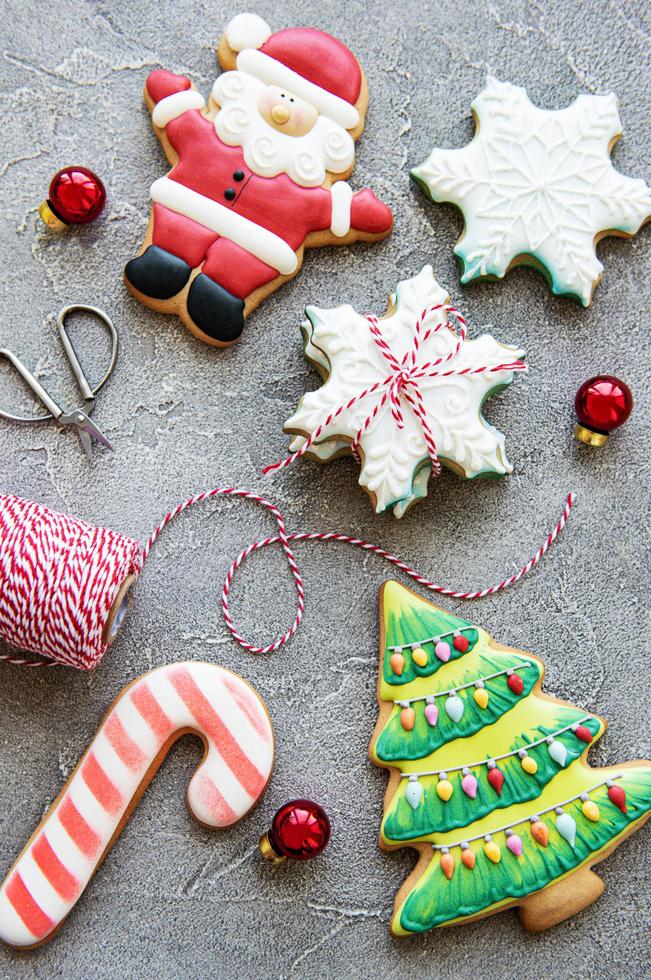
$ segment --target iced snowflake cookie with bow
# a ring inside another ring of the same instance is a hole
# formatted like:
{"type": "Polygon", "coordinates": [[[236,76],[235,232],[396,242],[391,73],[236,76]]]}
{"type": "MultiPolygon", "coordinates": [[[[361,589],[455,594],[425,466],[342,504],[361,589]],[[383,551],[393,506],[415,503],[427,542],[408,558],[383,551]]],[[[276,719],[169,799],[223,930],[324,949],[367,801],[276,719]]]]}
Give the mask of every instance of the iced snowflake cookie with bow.
{"type": "Polygon", "coordinates": [[[392,507],[397,518],[426,493],[430,472],[439,473],[441,462],[468,480],[481,475],[500,475],[512,472],[504,451],[505,436],[486,421],[481,412],[484,401],[497,390],[511,384],[514,372],[525,370],[520,349],[497,342],[488,334],[466,341],[465,319],[448,305],[449,297],[436,281],[429,265],[416,276],[399,284],[382,319],[359,314],[348,304],[332,309],[307,308],[302,327],[306,356],[325,380],[321,388],[302,397],[295,413],[288,419],[284,430],[295,435],[291,445],[292,455],[265,470],[282,468],[304,454],[323,462],[349,452],[361,461],[360,483],[370,495],[378,514],[392,507]]]}
{"type": "Polygon", "coordinates": [[[524,89],[489,77],[485,88],[471,105],[478,133],[467,147],[452,150],[436,149],[410,174],[434,202],[450,202],[462,211],[466,227],[454,250],[463,265],[462,283],[482,278],[502,278],[514,265],[527,264],[538,268],[549,279],[553,294],[572,294],[587,307],[604,270],[594,251],[598,240],[608,235],[632,237],[651,216],[651,191],[642,180],[623,176],[613,166],[609,154],[623,131],[615,95],[579,95],[571,105],[561,110],[543,110],[531,103],[524,89]]]}

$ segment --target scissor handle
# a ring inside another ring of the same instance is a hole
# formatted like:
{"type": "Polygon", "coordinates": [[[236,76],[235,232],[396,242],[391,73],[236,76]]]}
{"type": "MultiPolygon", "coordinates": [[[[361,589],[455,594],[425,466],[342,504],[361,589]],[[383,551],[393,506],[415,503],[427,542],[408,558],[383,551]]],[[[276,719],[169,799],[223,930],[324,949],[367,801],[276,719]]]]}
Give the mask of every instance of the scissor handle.
{"type": "Polygon", "coordinates": [[[8,360],[27,384],[34,394],[48,410],[49,415],[26,417],[17,416],[0,409],[0,417],[17,422],[38,422],[52,417],[57,420],[64,412],[15,354],[6,349],[0,349],[0,357],[8,360]]]}
{"type": "Polygon", "coordinates": [[[119,347],[119,338],[115,327],[109,316],[102,310],[94,306],[83,304],[72,304],[63,308],[60,312],[57,319],[57,327],[65,352],[85,401],[92,401],[95,396],[105,384],[114,370],[117,359],[119,347]],[[111,358],[108,369],[101,381],[94,388],[90,386],[65,327],[65,320],[74,311],[83,311],[95,316],[107,327],[110,333],[112,342],[112,349],[111,358]]]}

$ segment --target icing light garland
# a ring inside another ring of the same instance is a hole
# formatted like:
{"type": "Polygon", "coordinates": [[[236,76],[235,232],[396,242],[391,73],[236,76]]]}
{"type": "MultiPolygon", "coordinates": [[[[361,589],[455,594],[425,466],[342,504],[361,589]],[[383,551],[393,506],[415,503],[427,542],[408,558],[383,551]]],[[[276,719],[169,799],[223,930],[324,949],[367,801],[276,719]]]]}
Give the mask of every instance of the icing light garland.
{"type": "Polygon", "coordinates": [[[161,532],[176,517],[195,504],[220,496],[246,498],[271,512],[277,523],[278,533],[248,545],[232,562],[223,585],[220,604],[227,628],[240,646],[252,653],[270,653],[280,648],[294,636],[303,618],[305,602],[303,581],[289,542],[312,540],[342,542],[380,556],[430,591],[467,600],[493,595],[515,584],[536,566],[564,528],[575,500],[570,492],[559,520],[535,554],[519,572],[486,589],[463,592],[432,582],[385,548],[339,532],[287,532],[278,507],[252,491],[231,487],[213,487],[179,504],[165,516],[144,547],[118,533],[96,528],[72,516],[54,512],[40,504],[11,495],[0,498],[0,637],[18,649],[51,658],[47,660],[36,660],[0,653],[0,660],[27,666],[55,666],[63,664],[89,670],[97,664],[110,645],[102,636],[108,609],[115,598],[122,552],[131,555],[129,571],[137,576],[161,532]],[[285,554],[297,593],[297,608],[292,626],[264,647],[249,642],[234,625],[229,608],[230,590],[236,571],[247,558],[260,549],[279,543],[285,554]],[[65,584],[52,570],[57,568],[66,570],[65,584]],[[90,584],[92,588],[79,588],[79,582],[90,584]],[[37,582],[48,583],[48,587],[36,588],[37,582]],[[101,580],[97,573],[97,567],[102,567],[101,580]]]}
{"type": "MultiPolygon", "coordinates": [[[[462,635],[462,630],[456,629],[417,641],[409,644],[393,645],[387,647],[388,650],[400,653],[404,650],[410,649],[414,651],[428,643],[432,643],[437,644],[441,641],[450,636],[454,637],[453,642],[454,648],[463,653],[467,651],[470,645],[468,639],[462,635]]],[[[448,649],[448,660],[449,658],[449,644],[444,644],[448,649]]],[[[475,627],[464,627],[464,630],[472,629],[475,627]]],[[[438,652],[436,656],[442,659],[438,652]]]]}
{"type": "Polygon", "coordinates": [[[501,861],[501,848],[492,838],[499,833],[505,833],[509,850],[518,858],[522,856],[522,840],[512,828],[528,823],[532,824],[530,830],[532,836],[540,846],[547,847],[549,842],[549,828],[539,819],[542,815],[554,811],[556,818],[556,830],[574,848],[577,828],[576,820],[562,808],[578,800],[582,800],[582,810],[587,819],[596,822],[600,817],[598,805],[589,799],[589,794],[599,789],[603,786],[607,786],[609,799],[613,802],[613,791],[625,798],[625,793],[622,788],[614,785],[614,780],[622,778],[623,774],[619,773],[594,785],[586,790],[561,802],[552,805],[512,824],[507,824],[484,834],[480,834],[449,844],[431,844],[432,850],[441,854],[441,868],[449,881],[454,871],[454,859],[450,853],[455,848],[461,848],[461,859],[465,866],[472,870],[475,866],[476,856],[469,844],[482,839],[485,843],[484,850],[490,861],[496,864],[501,861]]]}
{"type": "MultiPolygon", "coordinates": [[[[530,667],[532,663],[526,662],[525,663],[511,667],[505,669],[452,688],[443,691],[430,694],[417,696],[406,699],[396,699],[393,703],[403,707],[407,707],[415,702],[424,701],[431,703],[430,699],[448,696],[448,699],[456,698],[457,702],[461,700],[456,697],[458,691],[474,687],[478,689],[483,689],[486,681],[505,675],[508,677],[515,675],[515,672],[530,667]]],[[[458,718],[452,718],[457,722],[461,716],[458,718]]],[[[449,713],[447,705],[446,701],[446,710],[449,713]]],[[[521,693],[522,689],[516,693],[521,693]]],[[[461,701],[462,707],[463,714],[463,704],[461,701]]]]}
{"type": "MultiPolygon", "coordinates": [[[[470,773],[471,769],[485,766],[489,768],[488,780],[492,784],[499,782],[500,790],[495,789],[499,795],[504,778],[495,763],[519,755],[523,770],[532,776],[537,770],[537,765],[527,754],[529,750],[546,742],[550,756],[563,769],[567,760],[567,751],[561,742],[556,741],[558,736],[570,730],[576,735],[579,727],[593,716],[586,715],[577,722],[572,723],[548,735],[542,737],[516,749],[488,759],[481,759],[474,762],[448,767],[444,770],[434,770],[411,773],[401,773],[401,779],[406,779],[413,785],[421,778],[438,775],[440,780],[447,782],[447,773],[461,771],[463,775],[462,788],[467,795],[474,799],[477,791],[477,779],[470,773]],[[528,760],[534,762],[535,768],[523,765],[528,760]],[[558,749],[563,749],[562,762],[560,761],[561,755],[558,749]],[[499,773],[499,776],[491,778],[492,773],[499,773]]],[[[452,788],[450,783],[451,792],[444,798],[449,799],[452,794],[452,788]]]]}

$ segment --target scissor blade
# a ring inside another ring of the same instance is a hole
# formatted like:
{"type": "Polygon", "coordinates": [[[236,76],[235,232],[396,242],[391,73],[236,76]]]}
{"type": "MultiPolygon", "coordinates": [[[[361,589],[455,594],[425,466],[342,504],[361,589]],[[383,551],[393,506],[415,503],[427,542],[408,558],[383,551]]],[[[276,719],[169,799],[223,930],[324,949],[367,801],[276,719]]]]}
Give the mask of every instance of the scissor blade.
{"type": "Polygon", "coordinates": [[[92,461],[92,444],[91,440],[96,441],[112,451],[113,447],[96,425],[91,420],[86,413],[80,410],[76,410],[62,417],[58,420],[67,425],[73,425],[76,427],[80,440],[88,458],[92,461]]]}

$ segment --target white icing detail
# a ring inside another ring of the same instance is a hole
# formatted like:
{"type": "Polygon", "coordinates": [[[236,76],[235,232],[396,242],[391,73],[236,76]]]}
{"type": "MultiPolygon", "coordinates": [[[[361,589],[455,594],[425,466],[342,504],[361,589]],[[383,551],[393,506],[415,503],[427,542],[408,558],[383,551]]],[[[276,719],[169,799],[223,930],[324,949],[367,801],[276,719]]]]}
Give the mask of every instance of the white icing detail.
{"type": "Polygon", "coordinates": [[[177,118],[188,110],[201,109],[205,106],[205,100],[199,92],[193,89],[189,89],[169,95],[157,103],[152,112],[152,121],[157,127],[164,128],[171,121],[177,118]]]}
{"type": "Polygon", "coordinates": [[[261,16],[253,13],[244,12],[234,16],[227,26],[225,32],[226,39],[230,48],[234,51],[239,52],[246,48],[259,48],[267,41],[271,34],[271,29],[261,16]]]}
{"type": "MultiPolygon", "coordinates": [[[[389,374],[388,364],[370,334],[368,321],[348,304],[332,309],[307,308],[308,320],[303,326],[306,354],[323,365],[330,375],[320,389],[304,394],[295,413],[286,421],[286,429],[306,438],[333,410],[389,374]]],[[[419,383],[431,429],[441,458],[456,463],[469,479],[483,472],[508,473],[512,470],[505,453],[505,437],[481,416],[481,405],[491,388],[512,382],[512,370],[446,378],[423,378],[419,383]]],[[[426,477],[417,477],[422,468],[430,475],[429,455],[421,426],[403,400],[404,429],[397,429],[389,400],[362,437],[360,444],[364,461],[358,482],[375,495],[377,513],[392,507],[398,517],[409,503],[424,495],[426,477]]],[[[447,302],[447,293],[435,281],[431,266],[427,266],[415,277],[400,283],[392,299],[393,313],[379,321],[383,336],[399,361],[412,348],[415,325],[424,308],[447,302]]],[[[348,446],[382,395],[368,397],[339,415],[309,452],[329,459],[326,446],[338,451],[348,446]]],[[[498,342],[486,334],[465,343],[459,355],[445,366],[456,369],[510,362],[523,354],[519,349],[498,342]]],[[[456,342],[450,330],[439,330],[420,346],[417,364],[428,362],[452,351],[456,342]]]]}
{"type": "Polygon", "coordinates": [[[284,173],[301,186],[319,186],[323,184],[327,172],[344,173],[352,167],[355,155],[354,142],[347,130],[326,116],[320,115],[311,129],[302,136],[291,136],[274,128],[260,115],[259,104],[266,87],[261,81],[240,71],[224,72],[214,83],[212,97],[221,108],[214,121],[215,129],[220,139],[228,145],[242,147],[246,164],[259,176],[271,177],[284,173]]]}
{"type": "MultiPolygon", "coordinates": [[[[256,801],[239,782],[238,773],[227,764],[218,746],[208,736],[174,688],[170,679],[174,671],[188,672],[199,690],[222,719],[243,753],[253,762],[263,780],[268,778],[273,764],[273,733],[262,702],[241,678],[228,672],[229,691],[223,681],[227,672],[213,664],[190,663],[167,665],[144,675],[119,697],[106,721],[117,715],[128,736],[138,747],[144,756],[137,772],[133,772],[121,760],[105,735],[105,723],[92,741],[86,759],[91,752],[122,797],[122,805],[117,813],[109,815],[92,794],[82,776],[85,759],[68,782],[58,804],[45,816],[33,838],[34,843],[44,835],[59,860],[78,882],[81,892],[86,887],[104,851],[109,844],[146,771],[160,750],[161,741],[144,720],[130,697],[145,685],[170,720],[174,731],[190,728],[202,735],[208,746],[208,753],[189,782],[187,797],[190,812],[211,827],[225,826],[233,822],[233,815],[211,809],[204,792],[205,776],[209,778],[234,812],[235,820],[244,815],[256,801]],[[85,857],[64,828],[58,814],[66,800],[70,800],[100,840],[96,856],[91,859],[85,857]],[[255,730],[235,699],[238,691],[245,701],[256,700],[261,733],[255,730]]],[[[57,927],[75,903],[61,898],[36,863],[31,843],[19,857],[0,888],[0,939],[17,946],[32,946],[38,939],[25,926],[8,899],[7,884],[17,870],[35,902],[57,927]]]]}
{"type": "Polygon", "coordinates": [[[349,232],[351,223],[351,205],[353,193],[349,184],[344,181],[338,181],[331,186],[332,205],[331,230],[336,237],[343,237],[349,232]]]}
{"type": "Polygon", "coordinates": [[[37,942],[37,938],[27,928],[9,901],[3,889],[0,893],[0,938],[9,944],[18,947],[28,947],[37,942]]]}
{"type": "Polygon", "coordinates": [[[465,230],[454,251],[464,262],[463,283],[484,276],[502,277],[518,255],[531,255],[549,270],[554,294],[575,294],[586,307],[603,269],[595,253],[594,239],[601,232],[614,229],[632,236],[651,215],[651,191],[642,180],[623,176],[612,165],[608,148],[622,129],[615,95],[581,95],[569,106],[560,110],[543,110],[531,104],[525,89],[489,77],[484,89],[472,104],[478,130],[471,144],[456,150],[435,149],[411,174],[423,182],[433,200],[453,203],[464,212],[465,230]]]}
{"type": "Polygon", "coordinates": [[[281,238],[251,221],[232,209],[227,208],[167,177],[161,177],[153,183],[150,190],[152,200],[195,221],[219,235],[225,237],[277,270],[280,274],[291,274],[297,268],[297,257],[289,245],[281,238]]]}
{"type": "Polygon", "coordinates": [[[288,90],[313,105],[321,114],[330,118],[347,130],[353,129],[359,123],[359,113],[353,105],[309,81],[288,67],[257,50],[244,50],[238,54],[236,62],[237,69],[255,77],[266,85],[273,84],[288,90]]]}

